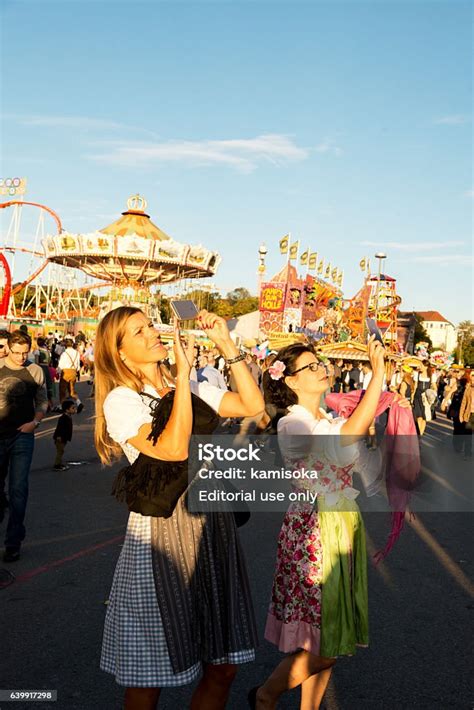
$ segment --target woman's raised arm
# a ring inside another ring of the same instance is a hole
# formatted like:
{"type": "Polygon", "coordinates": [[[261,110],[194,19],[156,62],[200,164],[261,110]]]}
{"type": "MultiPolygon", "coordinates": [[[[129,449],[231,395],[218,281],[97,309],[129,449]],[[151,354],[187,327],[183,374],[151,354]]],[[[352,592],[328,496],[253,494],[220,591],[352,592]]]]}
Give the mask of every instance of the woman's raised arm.
{"type": "MultiPolygon", "coordinates": [[[[261,392],[244,360],[240,361],[230,365],[237,387],[237,392],[226,392],[221,401],[218,414],[222,417],[237,417],[256,416],[264,411],[264,400],[261,392]]],[[[198,322],[207,335],[215,344],[223,356],[227,360],[239,357],[239,351],[230,336],[225,319],[203,310],[199,313],[198,322]]]]}
{"type": "Polygon", "coordinates": [[[382,389],[384,378],[384,360],[385,352],[383,347],[380,342],[376,341],[374,336],[371,336],[368,345],[368,351],[370,362],[372,367],[373,375],[365,393],[360,402],[352,414],[344,424],[341,429],[341,434],[345,436],[365,436],[374,418],[382,389]]]}

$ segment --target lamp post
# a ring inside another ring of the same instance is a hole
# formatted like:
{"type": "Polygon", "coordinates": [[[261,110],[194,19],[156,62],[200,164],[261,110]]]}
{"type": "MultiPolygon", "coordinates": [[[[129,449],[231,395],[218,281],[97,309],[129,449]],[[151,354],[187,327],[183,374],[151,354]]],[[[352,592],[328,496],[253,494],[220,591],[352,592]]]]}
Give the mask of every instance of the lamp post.
{"type": "Polygon", "coordinates": [[[259,258],[258,275],[258,296],[260,296],[261,287],[264,274],[266,270],[265,259],[268,251],[265,244],[263,242],[258,249],[259,258]]]}
{"type": "Polygon", "coordinates": [[[378,317],[379,299],[379,295],[381,275],[382,264],[383,260],[387,258],[385,253],[379,252],[375,253],[375,258],[378,259],[378,274],[376,290],[375,307],[375,320],[377,323],[378,317]]]}

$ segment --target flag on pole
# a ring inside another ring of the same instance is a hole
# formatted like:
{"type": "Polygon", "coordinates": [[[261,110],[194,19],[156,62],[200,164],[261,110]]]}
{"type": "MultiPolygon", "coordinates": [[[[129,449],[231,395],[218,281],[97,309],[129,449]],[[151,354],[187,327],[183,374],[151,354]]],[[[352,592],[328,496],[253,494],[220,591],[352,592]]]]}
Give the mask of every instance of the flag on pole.
{"type": "Polygon", "coordinates": [[[290,260],[292,259],[296,259],[297,257],[299,246],[299,240],[290,245],[289,252],[289,256],[290,260]]]}
{"type": "Polygon", "coordinates": [[[280,252],[282,254],[287,254],[288,250],[289,239],[289,235],[285,235],[279,242],[280,252]]]}
{"type": "Polygon", "coordinates": [[[316,267],[318,254],[315,252],[309,255],[308,268],[313,271],[316,267]]]}
{"type": "Polygon", "coordinates": [[[301,255],[300,260],[300,265],[306,265],[308,262],[309,253],[309,249],[308,249],[301,255]]]}
{"type": "Polygon", "coordinates": [[[323,274],[324,264],[324,259],[321,259],[321,260],[318,265],[317,269],[317,273],[318,275],[322,275],[323,274]]]}
{"type": "Polygon", "coordinates": [[[325,270],[325,279],[329,279],[330,278],[331,270],[331,265],[329,262],[325,270]]]}
{"type": "Polygon", "coordinates": [[[368,261],[366,257],[364,257],[360,260],[359,265],[361,270],[364,271],[366,270],[367,265],[367,261],[368,261]]]}
{"type": "Polygon", "coordinates": [[[333,270],[332,268],[331,276],[331,280],[335,283],[337,279],[338,275],[338,269],[336,266],[333,270]]]}

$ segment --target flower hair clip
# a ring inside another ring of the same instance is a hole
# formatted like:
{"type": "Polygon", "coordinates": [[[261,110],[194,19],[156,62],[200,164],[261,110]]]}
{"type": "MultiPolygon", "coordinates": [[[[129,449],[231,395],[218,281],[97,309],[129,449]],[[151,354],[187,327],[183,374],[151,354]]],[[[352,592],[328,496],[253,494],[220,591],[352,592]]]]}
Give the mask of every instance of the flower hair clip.
{"type": "Polygon", "coordinates": [[[270,376],[273,380],[277,380],[281,379],[286,368],[286,366],[281,360],[276,360],[268,369],[270,376]]]}

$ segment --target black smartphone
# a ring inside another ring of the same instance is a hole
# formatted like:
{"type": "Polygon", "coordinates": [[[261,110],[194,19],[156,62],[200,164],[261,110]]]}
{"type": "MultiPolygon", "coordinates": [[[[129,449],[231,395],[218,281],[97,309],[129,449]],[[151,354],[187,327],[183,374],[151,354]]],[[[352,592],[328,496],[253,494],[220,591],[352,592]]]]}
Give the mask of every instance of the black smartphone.
{"type": "Polygon", "coordinates": [[[377,325],[376,320],[366,317],[366,326],[368,331],[370,335],[375,335],[375,339],[384,345],[383,337],[381,332],[377,325]]]}
{"type": "Polygon", "coordinates": [[[173,312],[177,319],[183,321],[192,320],[196,318],[198,314],[198,310],[195,304],[192,300],[177,300],[173,301],[170,301],[170,306],[173,312]]]}

